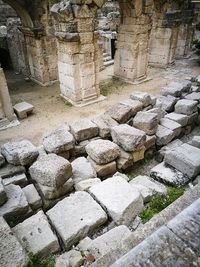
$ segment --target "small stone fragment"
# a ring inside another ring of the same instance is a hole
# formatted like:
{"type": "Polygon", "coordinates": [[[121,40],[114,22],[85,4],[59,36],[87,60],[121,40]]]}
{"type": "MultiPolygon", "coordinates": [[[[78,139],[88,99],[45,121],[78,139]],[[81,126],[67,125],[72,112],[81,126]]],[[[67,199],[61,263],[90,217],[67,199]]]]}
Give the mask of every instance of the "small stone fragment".
{"type": "Polygon", "coordinates": [[[102,181],[98,178],[89,178],[91,179],[84,180],[79,182],[75,184],[75,190],[78,191],[85,191],[87,192],[91,186],[92,186],[96,184],[101,182],[102,181]]]}
{"type": "Polygon", "coordinates": [[[147,106],[152,104],[151,96],[147,93],[139,92],[135,92],[131,94],[130,97],[132,100],[137,100],[143,103],[144,107],[148,107],[147,106]]]}
{"type": "Polygon", "coordinates": [[[42,200],[36,189],[33,184],[29,184],[31,185],[28,185],[22,189],[26,197],[28,203],[33,210],[35,210],[39,209],[42,205],[42,200]]]}

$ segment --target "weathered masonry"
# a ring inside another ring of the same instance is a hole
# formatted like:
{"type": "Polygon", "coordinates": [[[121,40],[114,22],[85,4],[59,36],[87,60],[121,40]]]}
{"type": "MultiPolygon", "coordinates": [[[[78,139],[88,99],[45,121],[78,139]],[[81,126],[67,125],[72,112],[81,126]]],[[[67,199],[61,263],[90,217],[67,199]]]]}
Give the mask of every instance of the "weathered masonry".
{"type": "MultiPolygon", "coordinates": [[[[29,68],[32,79],[40,84],[45,86],[59,80],[61,95],[70,102],[75,105],[81,105],[101,100],[99,85],[99,77],[100,51],[98,42],[99,36],[96,23],[97,11],[106,2],[103,0],[89,0],[84,3],[72,0],[54,1],[55,4],[49,4],[52,1],[8,0],[3,1],[12,7],[20,18],[22,23],[21,30],[24,35],[29,68]]],[[[119,0],[121,12],[121,22],[119,26],[117,48],[115,56],[114,69],[114,76],[131,83],[146,78],[147,70],[148,65],[161,67],[165,67],[174,62],[174,58],[187,55],[193,36],[193,23],[194,17],[193,10],[193,6],[190,1],[175,1],[147,0],[143,1],[137,0],[127,1],[119,0]]]]}

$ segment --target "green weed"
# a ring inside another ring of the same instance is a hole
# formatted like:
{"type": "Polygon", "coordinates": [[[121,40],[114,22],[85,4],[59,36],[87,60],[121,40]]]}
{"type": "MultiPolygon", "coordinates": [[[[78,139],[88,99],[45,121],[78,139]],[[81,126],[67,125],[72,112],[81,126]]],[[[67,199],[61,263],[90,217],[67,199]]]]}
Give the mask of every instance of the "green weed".
{"type": "Polygon", "coordinates": [[[47,257],[46,258],[41,260],[37,255],[33,255],[33,253],[29,253],[29,258],[28,267],[54,267],[55,265],[55,256],[51,254],[47,257]]]}

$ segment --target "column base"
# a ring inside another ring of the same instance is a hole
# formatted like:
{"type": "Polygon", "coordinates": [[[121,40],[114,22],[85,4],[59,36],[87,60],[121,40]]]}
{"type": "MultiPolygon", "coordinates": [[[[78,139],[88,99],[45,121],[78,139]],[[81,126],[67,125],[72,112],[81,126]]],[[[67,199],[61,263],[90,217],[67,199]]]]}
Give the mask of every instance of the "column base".
{"type": "Polygon", "coordinates": [[[49,81],[44,83],[43,83],[37,80],[32,77],[30,77],[30,81],[31,80],[37,84],[44,87],[50,86],[54,84],[60,80],[49,81]]]}
{"type": "Polygon", "coordinates": [[[5,130],[9,128],[14,127],[20,125],[20,123],[17,118],[16,118],[11,121],[10,121],[6,118],[2,119],[0,121],[0,131],[5,130]]]}
{"type": "Polygon", "coordinates": [[[68,98],[62,94],[60,94],[61,97],[73,105],[73,106],[78,107],[82,107],[97,103],[98,102],[105,100],[106,98],[105,96],[101,95],[98,97],[93,99],[89,99],[86,101],[75,102],[68,98]]]}
{"type": "Polygon", "coordinates": [[[136,79],[133,81],[132,81],[128,79],[122,78],[121,76],[113,75],[113,77],[112,75],[113,79],[117,79],[125,82],[131,84],[136,85],[152,80],[152,78],[150,77],[148,77],[145,75],[140,78],[136,79]]]}

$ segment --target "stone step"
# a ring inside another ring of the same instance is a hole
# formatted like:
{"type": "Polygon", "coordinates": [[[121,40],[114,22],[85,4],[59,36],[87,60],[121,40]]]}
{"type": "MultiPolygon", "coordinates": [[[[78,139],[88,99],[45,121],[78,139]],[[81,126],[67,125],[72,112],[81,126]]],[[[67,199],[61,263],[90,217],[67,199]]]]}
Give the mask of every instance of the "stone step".
{"type": "Polygon", "coordinates": [[[107,67],[114,64],[114,60],[112,58],[111,60],[104,62],[104,66],[107,67]]]}
{"type": "Polygon", "coordinates": [[[110,55],[106,56],[103,57],[104,62],[110,61],[112,59],[110,55]]]}
{"type": "Polygon", "coordinates": [[[110,55],[106,52],[104,52],[103,55],[104,57],[110,55]]]}

